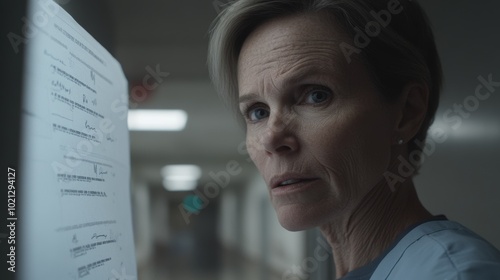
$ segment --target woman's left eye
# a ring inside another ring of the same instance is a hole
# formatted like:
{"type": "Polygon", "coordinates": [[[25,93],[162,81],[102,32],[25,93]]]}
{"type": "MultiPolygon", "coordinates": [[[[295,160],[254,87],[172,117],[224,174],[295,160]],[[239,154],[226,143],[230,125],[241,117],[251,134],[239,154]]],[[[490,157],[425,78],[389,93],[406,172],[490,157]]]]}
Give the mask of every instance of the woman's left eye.
{"type": "Polygon", "coordinates": [[[313,89],[308,92],[305,99],[304,103],[311,104],[317,104],[322,103],[330,99],[331,95],[332,95],[331,91],[330,91],[326,89],[313,89]]]}

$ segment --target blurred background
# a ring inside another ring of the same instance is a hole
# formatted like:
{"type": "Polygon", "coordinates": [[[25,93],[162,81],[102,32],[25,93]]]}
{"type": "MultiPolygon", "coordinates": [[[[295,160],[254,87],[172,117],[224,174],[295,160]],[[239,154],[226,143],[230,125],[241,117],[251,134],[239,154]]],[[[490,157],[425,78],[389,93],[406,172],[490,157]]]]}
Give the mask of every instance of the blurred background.
{"type": "MultiPolygon", "coordinates": [[[[164,109],[183,110],[187,117],[185,128],[179,131],[131,131],[132,199],[137,260],[140,280],[167,279],[333,279],[334,274],[331,257],[327,259],[314,256],[314,250],[324,244],[316,230],[291,233],[280,227],[269,201],[265,185],[250,161],[244,147],[244,133],[218,98],[208,78],[206,59],[209,25],[229,0],[212,1],[104,0],[60,0],[60,4],[119,60],[131,87],[130,109],[164,109]],[[166,165],[196,165],[190,168],[199,176],[195,183],[176,187],[164,178],[168,172],[166,165]],[[197,188],[192,190],[178,190],[191,185],[197,188]],[[146,78],[149,85],[147,91],[143,83],[146,78]]],[[[478,2],[461,0],[421,1],[432,22],[442,61],[445,79],[442,101],[432,131],[444,131],[445,140],[431,135],[420,174],[416,179],[417,188],[424,204],[435,214],[443,214],[466,225],[500,248],[500,146],[500,87],[489,87],[490,95],[482,101],[474,95],[481,78],[500,81],[500,39],[498,35],[500,2],[492,0],[478,2]],[[458,114],[457,106],[464,108],[465,114],[458,114]],[[455,116],[452,127],[446,117],[455,116]]],[[[485,95],[489,88],[483,87],[482,91],[485,95]]]]}

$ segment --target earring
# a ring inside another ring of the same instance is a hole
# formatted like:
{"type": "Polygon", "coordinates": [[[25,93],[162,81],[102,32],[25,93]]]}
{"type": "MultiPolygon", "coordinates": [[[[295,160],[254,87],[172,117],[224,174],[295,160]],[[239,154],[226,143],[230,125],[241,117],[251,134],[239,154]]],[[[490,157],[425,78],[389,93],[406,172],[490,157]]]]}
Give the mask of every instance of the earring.
{"type": "Polygon", "coordinates": [[[398,145],[400,145],[404,143],[404,140],[400,138],[397,142],[398,145]]]}

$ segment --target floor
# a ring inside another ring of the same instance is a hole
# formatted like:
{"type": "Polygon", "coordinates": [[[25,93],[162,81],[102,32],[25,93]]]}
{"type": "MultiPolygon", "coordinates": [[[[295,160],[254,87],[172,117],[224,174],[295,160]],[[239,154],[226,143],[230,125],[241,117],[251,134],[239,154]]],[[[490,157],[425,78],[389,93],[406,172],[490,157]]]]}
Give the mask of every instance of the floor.
{"type": "Polygon", "coordinates": [[[282,277],[277,273],[272,273],[267,270],[260,264],[246,260],[236,254],[225,251],[220,248],[205,248],[205,250],[191,254],[187,254],[180,252],[175,248],[167,248],[163,250],[157,250],[149,265],[145,267],[139,268],[139,280],[242,280],[278,280],[282,277]]]}

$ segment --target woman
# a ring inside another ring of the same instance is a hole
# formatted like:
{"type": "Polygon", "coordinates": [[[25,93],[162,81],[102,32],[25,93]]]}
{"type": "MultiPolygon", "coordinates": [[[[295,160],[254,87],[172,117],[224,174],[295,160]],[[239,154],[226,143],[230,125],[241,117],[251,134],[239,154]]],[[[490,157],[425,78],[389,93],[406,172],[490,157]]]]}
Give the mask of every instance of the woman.
{"type": "Polygon", "coordinates": [[[267,183],[271,200],[282,226],[293,231],[319,227],[332,248],[338,279],[500,279],[500,252],[484,240],[458,223],[449,221],[443,216],[434,216],[420,204],[412,179],[419,167],[419,152],[438,105],[441,82],[441,68],[432,33],[423,11],[415,1],[321,0],[241,0],[232,4],[219,16],[212,30],[209,51],[209,68],[213,82],[224,100],[237,111],[246,128],[248,152],[267,183]]]}

